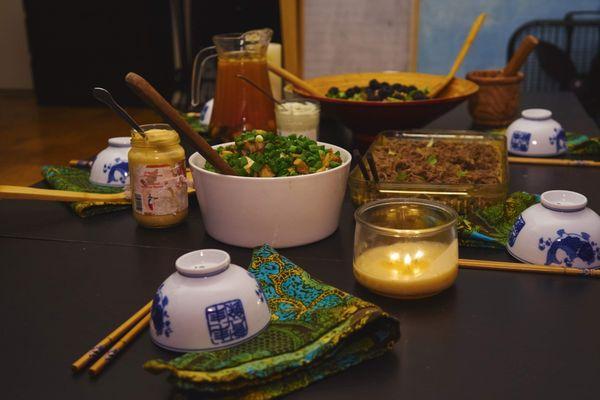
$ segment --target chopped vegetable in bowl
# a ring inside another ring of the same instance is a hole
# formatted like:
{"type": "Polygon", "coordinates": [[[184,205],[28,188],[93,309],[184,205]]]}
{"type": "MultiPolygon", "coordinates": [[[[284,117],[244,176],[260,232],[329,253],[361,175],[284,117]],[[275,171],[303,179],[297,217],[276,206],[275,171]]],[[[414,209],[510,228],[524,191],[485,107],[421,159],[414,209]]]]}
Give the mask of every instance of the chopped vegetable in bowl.
{"type": "MultiPolygon", "coordinates": [[[[239,176],[256,177],[277,177],[302,175],[325,171],[340,166],[342,162],[339,152],[328,149],[311,139],[301,136],[292,135],[288,136],[279,136],[270,132],[259,130],[253,130],[236,137],[233,145],[217,147],[216,149],[219,154],[235,171],[239,176]]],[[[215,168],[207,162],[204,166],[206,170],[216,172],[215,168]]]]}

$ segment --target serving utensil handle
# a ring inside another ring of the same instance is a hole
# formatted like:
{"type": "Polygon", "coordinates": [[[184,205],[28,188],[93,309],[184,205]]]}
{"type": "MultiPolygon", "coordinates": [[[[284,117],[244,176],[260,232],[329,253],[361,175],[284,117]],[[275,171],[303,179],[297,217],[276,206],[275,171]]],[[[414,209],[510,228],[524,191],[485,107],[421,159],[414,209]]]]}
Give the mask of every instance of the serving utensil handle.
{"type": "Polygon", "coordinates": [[[153,86],[142,77],[137,74],[131,72],[126,75],[125,80],[134,93],[146,103],[152,107],[181,135],[187,136],[193,143],[200,154],[220,172],[227,175],[237,175],[230,165],[218,155],[219,154],[208,144],[204,138],[195,131],[192,128],[180,115],[156,90],[153,86]]]}
{"type": "Polygon", "coordinates": [[[290,82],[295,86],[307,92],[311,95],[317,97],[323,97],[312,85],[286,70],[270,63],[267,64],[269,70],[284,79],[290,82]]]}

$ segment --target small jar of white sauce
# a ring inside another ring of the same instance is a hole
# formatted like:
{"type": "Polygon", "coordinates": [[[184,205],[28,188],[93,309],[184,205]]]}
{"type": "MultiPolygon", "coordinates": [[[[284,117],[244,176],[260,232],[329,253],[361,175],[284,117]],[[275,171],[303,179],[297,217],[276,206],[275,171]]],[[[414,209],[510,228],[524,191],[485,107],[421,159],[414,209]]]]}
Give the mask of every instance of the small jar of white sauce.
{"type": "Polygon", "coordinates": [[[275,112],[278,134],[282,136],[288,136],[293,134],[305,136],[316,141],[318,137],[319,118],[320,116],[320,106],[318,102],[310,100],[300,99],[283,101],[283,105],[276,104],[275,108],[275,112]]]}

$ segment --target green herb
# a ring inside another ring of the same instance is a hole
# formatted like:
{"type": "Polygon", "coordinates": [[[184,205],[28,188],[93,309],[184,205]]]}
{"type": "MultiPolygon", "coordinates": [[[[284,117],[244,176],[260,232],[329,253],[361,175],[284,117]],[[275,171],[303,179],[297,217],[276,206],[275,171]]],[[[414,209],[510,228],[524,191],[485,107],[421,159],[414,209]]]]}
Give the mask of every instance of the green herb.
{"type": "Polygon", "coordinates": [[[460,178],[466,176],[468,173],[468,171],[464,171],[460,169],[458,169],[456,174],[458,178],[460,178]]]}
{"type": "Polygon", "coordinates": [[[402,182],[406,180],[408,176],[408,174],[404,171],[400,171],[397,176],[396,179],[397,181],[402,182]]]}
{"type": "Polygon", "coordinates": [[[432,166],[435,165],[438,161],[435,155],[429,155],[427,158],[426,162],[432,166]]]}
{"type": "MultiPolygon", "coordinates": [[[[277,176],[290,176],[320,172],[326,170],[338,167],[342,164],[340,154],[317,144],[314,140],[301,136],[292,135],[285,137],[261,130],[255,130],[243,133],[235,139],[233,145],[217,148],[217,152],[234,170],[240,176],[266,177],[277,176]]],[[[213,166],[207,163],[205,169],[216,172],[213,166]]]]}

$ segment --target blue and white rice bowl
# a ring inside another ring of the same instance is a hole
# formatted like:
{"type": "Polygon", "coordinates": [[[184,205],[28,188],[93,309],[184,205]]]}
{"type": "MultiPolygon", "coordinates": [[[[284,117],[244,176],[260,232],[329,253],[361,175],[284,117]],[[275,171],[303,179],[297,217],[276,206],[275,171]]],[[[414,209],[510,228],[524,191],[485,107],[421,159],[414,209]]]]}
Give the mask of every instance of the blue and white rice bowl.
{"type": "Polygon", "coordinates": [[[595,212],[587,207],[587,198],[579,193],[562,190],[545,191],[541,196],[541,203],[532,206],[523,211],[516,221],[510,234],[506,248],[511,255],[524,262],[543,265],[553,265],[583,269],[591,269],[600,268],[600,216],[595,212]]]}
{"type": "Polygon", "coordinates": [[[247,270],[230,263],[230,255],[224,251],[213,249],[204,249],[185,254],[176,260],[176,271],[160,285],[153,299],[150,324],[150,332],[152,341],[159,346],[172,351],[185,352],[205,351],[234,346],[253,337],[265,328],[269,323],[271,316],[267,302],[259,283],[247,270]]]}

